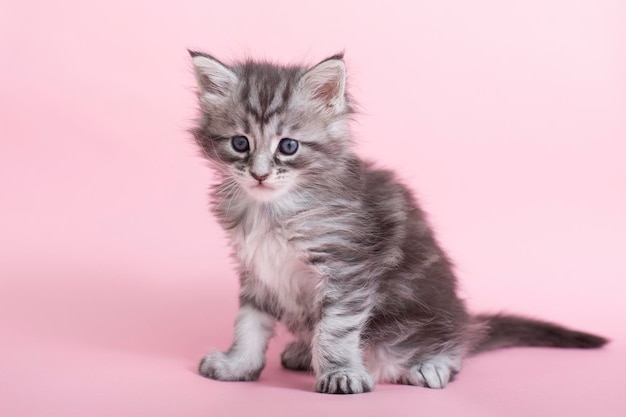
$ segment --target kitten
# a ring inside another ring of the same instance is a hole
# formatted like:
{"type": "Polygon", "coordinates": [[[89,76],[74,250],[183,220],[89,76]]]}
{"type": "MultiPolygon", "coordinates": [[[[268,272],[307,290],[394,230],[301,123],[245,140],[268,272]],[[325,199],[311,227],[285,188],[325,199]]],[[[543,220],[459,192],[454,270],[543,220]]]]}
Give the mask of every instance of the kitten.
{"type": "Polygon", "coordinates": [[[265,351],[278,319],[296,336],[281,354],[282,366],[296,370],[313,370],[316,380],[313,390],[325,393],[359,393],[373,390],[376,380],[442,389],[460,371],[462,359],[469,354],[508,346],[601,347],[607,339],[540,321],[505,315],[471,316],[456,293],[457,283],[450,261],[438,244],[424,214],[409,190],[388,171],[376,168],[353,154],[349,124],[354,104],[346,90],[346,69],[341,55],[332,56],[313,67],[277,66],[262,62],[246,61],[229,67],[208,54],[190,51],[198,84],[201,115],[192,133],[219,178],[212,192],[212,210],[227,233],[239,266],[240,300],[232,347],[226,352],[215,352],[204,357],[199,366],[200,375],[223,381],[250,381],[258,378],[265,364],[265,351]]]}

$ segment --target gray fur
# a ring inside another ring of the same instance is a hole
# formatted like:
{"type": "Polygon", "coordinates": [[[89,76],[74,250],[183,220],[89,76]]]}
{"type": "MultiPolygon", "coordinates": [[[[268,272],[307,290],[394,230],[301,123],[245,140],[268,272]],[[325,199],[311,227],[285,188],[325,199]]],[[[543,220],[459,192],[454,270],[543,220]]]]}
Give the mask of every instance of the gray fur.
{"type": "Polygon", "coordinates": [[[229,67],[207,54],[191,52],[198,81],[201,114],[192,133],[218,178],[212,192],[212,211],[227,232],[240,273],[240,308],[233,347],[226,353],[217,352],[206,356],[199,367],[201,375],[220,380],[252,380],[258,378],[264,364],[264,354],[276,318],[285,324],[296,338],[282,353],[282,364],[289,369],[313,370],[316,376],[315,391],[330,393],[358,393],[373,390],[375,380],[438,388],[444,387],[460,369],[462,359],[469,353],[499,346],[520,345],[594,347],[603,345],[607,340],[579,332],[575,338],[560,326],[546,338],[546,325],[525,319],[516,319],[509,335],[503,327],[507,316],[470,316],[457,293],[457,282],[449,259],[437,242],[425,216],[411,192],[388,171],[376,168],[353,153],[349,125],[354,106],[346,90],[345,68],[341,55],[333,56],[313,67],[279,66],[249,60],[229,67]],[[294,155],[281,154],[276,148],[283,137],[297,140],[300,146],[294,155]],[[245,152],[235,152],[230,139],[235,136],[246,136],[251,148],[245,152]]]}

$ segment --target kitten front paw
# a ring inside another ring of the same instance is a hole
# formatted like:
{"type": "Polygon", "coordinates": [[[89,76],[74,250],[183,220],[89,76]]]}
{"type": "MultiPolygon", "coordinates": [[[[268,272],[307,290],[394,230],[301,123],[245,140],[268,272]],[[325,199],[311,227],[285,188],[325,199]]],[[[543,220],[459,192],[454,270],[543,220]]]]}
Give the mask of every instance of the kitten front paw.
{"type": "Polygon", "coordinates": [[[264,366],[264,361],[260,364],[250,364],[249,359],[239,357],[230,353],[216,352],[205,356],[201,361],[199,367],[199,373],[203,376],[212,379],[223,381],[254,381],[258,379],[264,366]]]}
{"type": "Polygon", "coordinates": [[[310,345],[304,342],[298,340],[288,344],[281,355],[281,362],[282,366],[288,369],[302,371],[307,371],[311,369],[311,352],[310,345]]]}
{"type": "Polygon", "coordinates": [[[348,369],[342,369],[324,374],[317,379],[314,388],[315,392],[334,394],[353,394],[369,392],[374,388],[374,382],[371,376],[366,371],[356,371],[348,369]]]}

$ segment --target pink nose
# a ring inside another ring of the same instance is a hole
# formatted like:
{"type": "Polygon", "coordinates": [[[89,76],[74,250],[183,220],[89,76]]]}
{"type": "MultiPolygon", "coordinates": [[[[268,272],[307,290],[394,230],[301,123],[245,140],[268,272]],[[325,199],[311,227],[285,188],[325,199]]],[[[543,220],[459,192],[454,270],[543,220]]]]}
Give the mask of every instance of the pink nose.
{"type": "Polygon", "coordinates": [[[269,177],[269,174],[260,175],[253,172],[250,172],[250,173],[252,177],[260,182],[264,181],[265,180],[269,177]]]}

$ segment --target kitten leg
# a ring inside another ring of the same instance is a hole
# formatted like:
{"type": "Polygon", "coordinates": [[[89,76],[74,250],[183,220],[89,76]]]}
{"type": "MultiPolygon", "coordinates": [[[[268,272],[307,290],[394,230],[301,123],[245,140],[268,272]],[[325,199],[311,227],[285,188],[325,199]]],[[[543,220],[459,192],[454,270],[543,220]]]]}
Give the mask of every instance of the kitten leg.
{"type": "Polygon", "coordinates": [[[301,338],[289,343],[281,354],[281,362],[282,366],[288,369],[300,371],[307,371],[311,370],[311,364],[312,360],[311,351],[311,343],[310,338],[301,338]]]}
{"type": "Polygon", "coordinates": [[[199,373],[204,376],[213,379],[224,381],[256,381],[265,365],[265,353],[269,340],[273,334],[275,319],[271,316],[246,303],[240,307],[235,324],[234,341],[230,349],[226,352],[214,352],[204,357],[199,366],[199,373]]]}
{"type": "Polygon", "coordinates": [[[400,382],[408,385],[412,385],[438,389],[443,388],[448,384],[461,369],[461,359],[460,355],[448,354],[441,354],[423,361],[411,367],[406,373],[400,382]]]}
{"type": "Polygon", "coordinates": [[[366,320],[368,309],[359,311],[359,307],[349,308],[350,301],[344,305],[332,305],[325,307],[322,318],[318,325],[313,341],[312,362],[316,376],[315,391],[323,393],[340,394],[349,394],[367,392],[372,390],[374,386],[374,381],[365,368],[360,347],[360,334],[366,320]]]}

